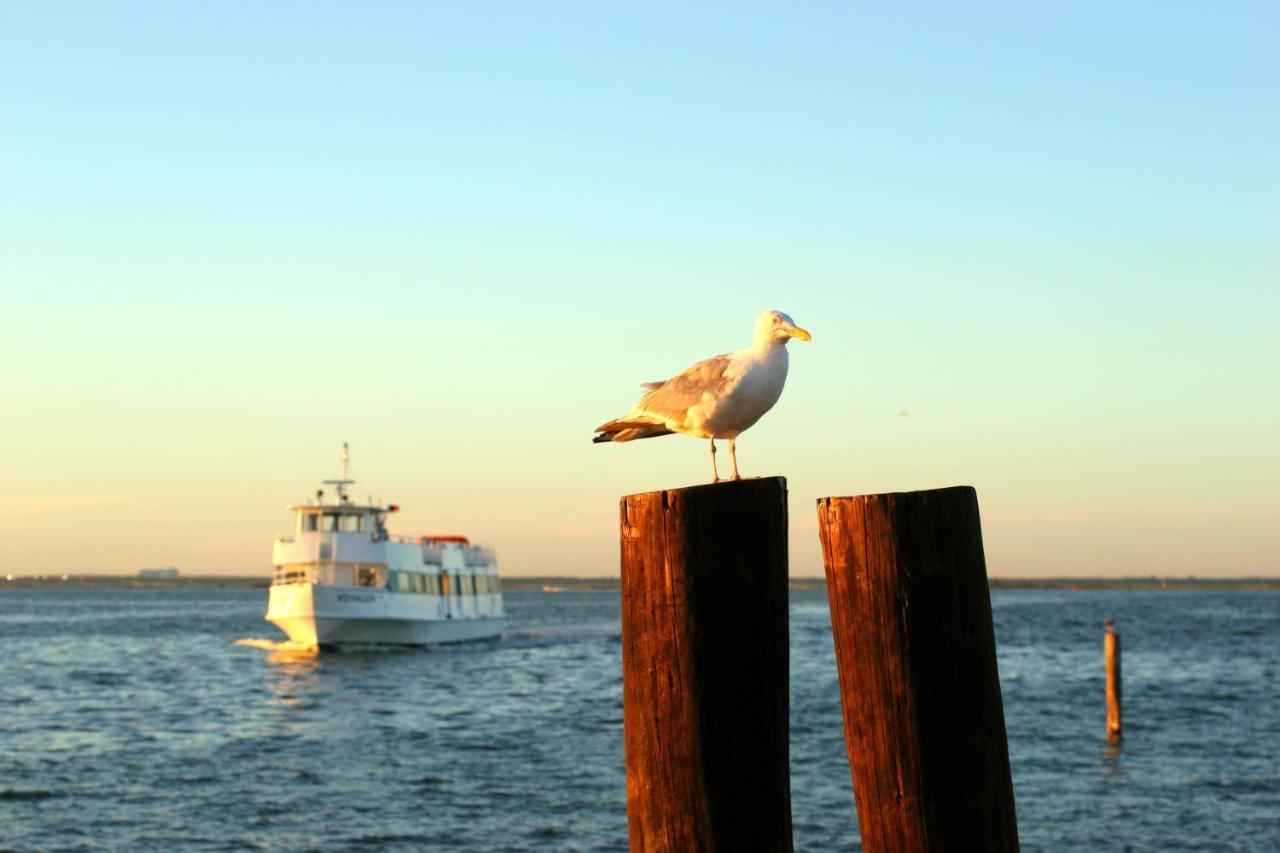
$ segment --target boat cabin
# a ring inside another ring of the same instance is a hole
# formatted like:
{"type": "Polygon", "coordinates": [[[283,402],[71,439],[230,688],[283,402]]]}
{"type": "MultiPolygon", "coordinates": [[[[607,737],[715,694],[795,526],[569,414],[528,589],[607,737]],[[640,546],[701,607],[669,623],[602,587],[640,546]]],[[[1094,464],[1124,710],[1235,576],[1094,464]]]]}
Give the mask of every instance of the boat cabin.
{"type": "Polygon", "coordinates": [[[387,538],[385,523],[386,514],[399,508],[393,506],[388,508],[348,505],[306,505],[292,507],[295,517],[295,535],[311,533],[369,533],[374,542],[387,538]]]}

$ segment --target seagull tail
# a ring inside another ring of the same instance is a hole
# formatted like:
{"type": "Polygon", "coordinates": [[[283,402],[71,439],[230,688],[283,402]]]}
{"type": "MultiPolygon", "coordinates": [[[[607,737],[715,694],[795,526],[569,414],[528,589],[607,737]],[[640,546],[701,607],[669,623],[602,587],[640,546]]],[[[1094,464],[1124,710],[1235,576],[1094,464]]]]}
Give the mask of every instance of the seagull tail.
{"type": "Polygon", "coordinates": [[[605,423],[596,429],[596,434],[593,438],[593,443],[616,442],[624,442],[638,439],[655,437],[672,434],[672,430],[668,429],[664,424],[640,420],[629,420],[624,418],[605,423]]]}

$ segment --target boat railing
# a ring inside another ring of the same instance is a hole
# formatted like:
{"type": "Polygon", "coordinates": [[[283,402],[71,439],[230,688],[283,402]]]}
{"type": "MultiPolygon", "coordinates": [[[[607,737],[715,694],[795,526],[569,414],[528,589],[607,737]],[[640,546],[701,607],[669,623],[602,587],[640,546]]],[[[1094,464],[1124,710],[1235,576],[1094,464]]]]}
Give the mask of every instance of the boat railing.
{"type": "Polygon", "coordinates": [[[468,566],[492,565],[497,561],[493,550],[489,548],[480,546],[467,546],[463,548],[464,560],[468,566]]]}

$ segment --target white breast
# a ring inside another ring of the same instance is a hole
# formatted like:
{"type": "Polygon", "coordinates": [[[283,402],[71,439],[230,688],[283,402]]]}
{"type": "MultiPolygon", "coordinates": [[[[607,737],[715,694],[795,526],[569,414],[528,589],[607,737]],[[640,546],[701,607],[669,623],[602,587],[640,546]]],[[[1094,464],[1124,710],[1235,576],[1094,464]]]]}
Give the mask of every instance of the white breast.
{"type": "Polygon", "coordinates": [[[785,384],[789,362],[786,346],[773,345],[760,352],[749,350],[734,354],[734,367],[739,376],[737,382],[718,398],[704,401],[703,409],[702,430],[713,438],[734,438],[751,426],[777,402],[785,384]]]}

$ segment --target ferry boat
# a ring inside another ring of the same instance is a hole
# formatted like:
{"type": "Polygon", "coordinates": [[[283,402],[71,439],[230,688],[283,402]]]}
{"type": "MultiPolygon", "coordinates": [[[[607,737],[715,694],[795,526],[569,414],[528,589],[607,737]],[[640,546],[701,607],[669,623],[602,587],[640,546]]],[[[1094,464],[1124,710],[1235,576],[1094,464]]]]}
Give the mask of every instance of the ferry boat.
{"type": "Polygon", "coordinates": [[[293,517],[293,533],[275,539],[273,557],[274,571],[265,618],[285,632],[294,643],[322,647],[347,643],[424,644],[459,642],[500,636],[504,625],[504,604],[494,551],[456,535],[409,538],[389,535],[386,519],[400,507],[353,503],[346,490],[356,481],[348,479],[349,450],[343,445],[341,479],[322,481],[333,491],[317,490],[314,502],[290,507],[293,517]]]}

